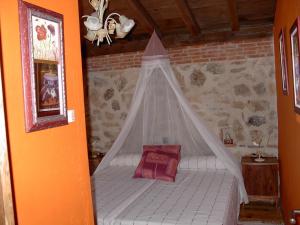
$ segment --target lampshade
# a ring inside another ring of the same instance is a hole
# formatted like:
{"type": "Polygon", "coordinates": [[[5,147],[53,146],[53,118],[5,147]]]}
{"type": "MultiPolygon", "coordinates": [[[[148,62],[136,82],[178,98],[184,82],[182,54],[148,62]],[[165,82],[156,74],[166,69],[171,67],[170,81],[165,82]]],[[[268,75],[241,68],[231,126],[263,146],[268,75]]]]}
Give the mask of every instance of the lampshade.
{"type": "Polygon", "coordinates": [[[121,31],[127,33],[132,29],[135,24],[135,23],[132,19],[128,19],[126,16],[122,15],[119,18],[119,19],[121,26],[121,31]]]}
{"type": "Polygon", "coordinates": [[[121,29],[121,25],[118,23],[116,23],[116,38],[124,38],[127,34],[129,32],[123,32],[121,29]]]}
{"type": "Polygon", "coordinates": [[[93,31],[99,30],[102,26],[102,25],[97,17],[91,16],[87,16],[87,20],[84,23],[85,26],[90,30],[95,30],[93,31]]]}

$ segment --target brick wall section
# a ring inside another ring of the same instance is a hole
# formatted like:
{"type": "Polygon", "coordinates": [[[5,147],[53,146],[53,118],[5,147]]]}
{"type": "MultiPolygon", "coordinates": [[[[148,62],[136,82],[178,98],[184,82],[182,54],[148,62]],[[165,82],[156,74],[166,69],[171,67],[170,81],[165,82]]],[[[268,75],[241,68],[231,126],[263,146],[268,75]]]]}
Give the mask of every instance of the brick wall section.
{"type": "MultiPolygon", "coordinates": [[[[245,40],[225,42],[216,42],[199,45],[168,49],[170,59],[172,64],[202,63],[203,62],[227,60],[241,60],[249,58],[255,58],[260,57],[273,56],[273,37],[264,37],[266,38],[261,38],[245,40]]],[[[134,52],[99,56],[95,57],[91,57],[87,59],[87,70],[91,72],[94,71],[106,71],[130,68],[135,67],[140,67],[143,50],[138,52],[134,52]]]]}

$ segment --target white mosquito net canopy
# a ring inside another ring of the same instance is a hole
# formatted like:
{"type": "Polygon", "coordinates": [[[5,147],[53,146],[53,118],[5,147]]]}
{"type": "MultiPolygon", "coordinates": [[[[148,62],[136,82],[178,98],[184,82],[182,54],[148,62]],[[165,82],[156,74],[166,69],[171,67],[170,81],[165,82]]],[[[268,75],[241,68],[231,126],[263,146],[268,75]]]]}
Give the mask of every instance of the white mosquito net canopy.
{"type": "Polygon", "coordinates": [[[111,161],[116,155],[137,153],[142,154],[142,145],[167,144],[177,144],[181,145],[181,157],[190,156],[207,156],[214,155],[221,160],[225,166],[239,181],[239,189],[241,202],[248,202],[248,198],[245,189],[240,167],[240,163],[231,152],[227,150],[217,136],[208,130],[204,123],[192,109],[182,92],[170,64],[168,54],[157,35],[154,31],[147,46],[142,60],[142,64],[137,84],[129,112],[119,135],[110,149],[98,167],[96,173],[109,165],[111,161]]]}

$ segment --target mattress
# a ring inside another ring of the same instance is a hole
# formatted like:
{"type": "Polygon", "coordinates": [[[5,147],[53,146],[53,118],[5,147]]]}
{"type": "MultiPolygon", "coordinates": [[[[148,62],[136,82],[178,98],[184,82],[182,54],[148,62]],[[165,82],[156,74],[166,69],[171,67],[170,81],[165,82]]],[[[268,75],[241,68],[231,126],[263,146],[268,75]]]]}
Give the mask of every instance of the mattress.
{"type": "Polygon", "coordinates": [[[239,207],[238,186],[236,178],[226,170],[179,170],[174,183],[156,180],[140,179],[132,179],[136,167],[126,166],[110,166],[94,175],[92,182],[93,184],[93,199],[96,218],[98,225],[116,224],[117,225],[157,225],[161,224],[168,225],[172,225],[176,224],[181,225],[193,224],[202,225],[233,225],[237,224],[238,211],[239,207]]]}

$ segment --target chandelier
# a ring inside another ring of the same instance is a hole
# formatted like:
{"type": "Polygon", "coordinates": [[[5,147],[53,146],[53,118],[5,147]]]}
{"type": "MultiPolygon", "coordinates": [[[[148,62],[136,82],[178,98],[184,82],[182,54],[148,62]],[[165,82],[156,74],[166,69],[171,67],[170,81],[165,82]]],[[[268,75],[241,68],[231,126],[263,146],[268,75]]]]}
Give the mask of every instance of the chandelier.
{"type": "Polygon", "coordinates": [[[113,42],[110,36],[115,34],[115,38],[124,38],[129,32],[135,24],[134,20],[130,19],[123,15],[116,13],[112,13],[108,15],[104,22],[104,13],[108,6],[108,0],[89,0],[90,6],[91,4],[95,11],[90,15],[85,15],[81,18],[88,18],[84,22],[84,24],[87,29],[87,33],[84,37],[88,40],[92,42],[97,41],[97,46],[106,39],[106,40],[109,45],[113,42]]]}

